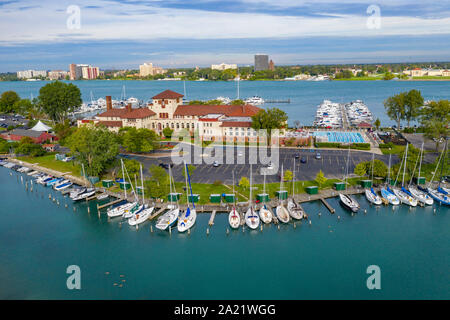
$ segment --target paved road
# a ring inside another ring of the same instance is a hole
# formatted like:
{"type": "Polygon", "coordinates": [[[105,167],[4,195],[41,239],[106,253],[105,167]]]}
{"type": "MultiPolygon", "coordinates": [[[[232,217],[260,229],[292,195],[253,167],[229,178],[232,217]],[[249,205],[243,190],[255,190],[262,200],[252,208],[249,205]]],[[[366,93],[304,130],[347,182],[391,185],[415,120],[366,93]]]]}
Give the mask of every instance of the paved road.
{"type": "MultiPolygon", "coordinates": [[[[316,151],[307,149],[280,149],[279,159],[285,170],[293,170],[295,155],[306,158],[307,163],[301,163],[299,159],[296,159],[296,180],[311,180],[315,179],[317,173],[322,170],[327,178],[343,178],[348,154],[348,150],[320,150],[321,159],[315,159],[316,151]]],[[[200,183],[212,183],[217,180],[219,180],[226,184],[232,184],[232,173],[234,169],[236,184],[242,176],[249,177],[250,165],[248,161],[249,154],[241,149],[234,154],[234,164],[222,164],[218,167],[215,167],[211,164],[194,164],[196,168],[195,172],[192,176],[192,181],[200,183]],[[242,156],[237,156],[238,152],[242,152],[242,156]]],[[[138,160],[144,164],[145,170],[148,174],[148,169],[151,165],[161,163],[172,163],[171,157],[164,157],[154,158],[133,155],[127,157],[138,160]]],[[[359,162],[371,160],[372,154],[365,152],[351,151],[349,168],[349,172],[353,172],[354,168],[359,162]]],[[[263,183],[263,177],[260,173],[260,169],[268,165],[257,164],[253,164],[253,179],[254,183],[263,183]]],[[[172,170],[176,181],[184,181],[182,174],[184,168],[181,163],[180,165],[174,165],[172,170]]],[[[278,172],[275,174],[266,176],[266,182],[279,182],[278,172]]],[[[384,161],[387,165],[389,156],[385,155],[375,155],[375,158],[384,161]]],[[[392,159],[392,164],[398,163],[398,159],[395,155],[392,159]]]]}

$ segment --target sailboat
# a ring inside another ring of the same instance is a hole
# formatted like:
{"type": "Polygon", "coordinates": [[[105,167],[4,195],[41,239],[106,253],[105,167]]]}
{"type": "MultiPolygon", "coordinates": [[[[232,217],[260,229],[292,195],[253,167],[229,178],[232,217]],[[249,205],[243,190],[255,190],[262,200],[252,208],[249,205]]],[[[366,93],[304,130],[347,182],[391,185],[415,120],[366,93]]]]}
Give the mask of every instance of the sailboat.
{"type": "Polygon", "coordinates": [[[373,181],[374,161],[374,155],[372,152],[372,158],[371,173],[371,177],[372,185],[370,189],[368,188],[365,189],[365,195],[367,200],[371,203],[375,205],[380,205],[382,204],[382,200],[381,199],[376,193],[373,188],[373,181]]]}
{"type": "Polygon", "coordinates": [[[185,162],[185,170],[186,186],[187,204],[187,208],[181,215],[178,219],[178,223],[177,226],[178,232],[184,232],[191,228],[195,223],[196,221],[196,213],[195,204],[193,200],[192,188],[187,164],[185,162]],[[188,193],[189,195],[189,190],[191,195],[192,201],[192,209],[190,206],[188,193]],[[188,188],[188,180],[189,182],[189,189],[188,188]]]}
{"type": "MultiPolygon", "coordinates": [[[[283,200],[279,199],[279,204],[276,208],[276,215],[278,219],[279,220],[284,223],[288,223],[290,219],[288,210],[286,209],[284,205],[283,200]]],[[[280,191],[284,191],[283,190],[283,178],[284,180],[283,164],[282,167],[280,179],[280,191]]],[[[281,192],[280,193],[279,197],[280,195],[281,197],[281,192]]]]}
{"type": "MultiPolygon", "coordinates": [[[[343,193],[339,193],[340,202],[344,207],[353,212],[357,212],[359,210],[360,206],[358,202],[352,197],[349,195],[343,193]]],[[[346,169],[344,180],[345,185],[347,185],[347,181],[348,169],[350,158],[350,147],[348,150],[348,156],[347,160],[346,169]]]]}
{"type": "MultiPolygon", "coordinates": [[[[446,143],[443,151],[438,161],[435,171],[431,180],[430,181],[426,190],[431,197],[436,201],[442,204],[449,206],[450,204],[450,198],[448,192],[441,187],[439,182],[438,186],[435,190],[431,187],[436,173],[441,162],[442,160],[441,171],[441,176],[442,176],[444,164],[445,162],[445,158],[447,147],[448,140],[446,140],[446,143]]],[[[441,181],[441,179],[438,180],[441,181]]]]}
{"type": "Polygon", "coordinates": [[[83,163],[82,166],[83,176],[86,181],[86,187],[83,192],[77,194],[76,196],[70,198],[74,201],[77,201],[85,199],[95,194],[96,192],[95,188],[88,188],[87,186],[87,182],[85,170],[83,163]]]}
{"type": "MultiPolygon", "coordinates": [[[[265,198],[262,206],[259,211],[259,215],[262,221],[267,224],[270,223],[271,223],[273,216],[272,218],[272,213],[267,207],[265,202],[265,198]]],[[[263,193],[263,197],[266,197],[265,188],[266,173],[264,170],[264,174],[263,193]]]]}
{"type": "Polygon", "coordinates": [[[234,171],[232,172],[233,176],[233,189],[234,203],[232,208],[230,212],[229,211],[228,219],[230,226],[235,229],[239,228],[241,221],[240,215],[236,208],[236,203],[235,188],[234,190],[235,184],[234,175],[234,171]]]}
{"type": "Polygon", "coordinates": [[[154,210],[154,207],[145,208],[145,194],[143,181],[142,164],[140,164],[141,185],[142,193],[142,202],[144,207],[142,211],[140,212],[135,213],[132,217],[128,219],[128,224],[132,226],[140,224],[146,221],[151,215],[154,210]]]}
{"type": "MultiPolygon", "coordinates": [[[[400,201],[402,203],[415,207],[417,206],[417,201],[411,194],[404,186],[404,179],[406,170],[408,149],[409,144],[406,145],[404,159],[402,160],[403,170],[402,185],[400,189],[398,188],[393,188],[393,191],[400,201]]],[[[399,174],[400,172],[401,166],[398,173],[399,174]]],[[[397,177],[398,179],[398,174],[397,177]]]]}
{"type": "Polygon", "coordinates": [[[292,195],[293,196],[288,199],[287,208],[290,215],[293,219],[300,220],[304,217],[304,211],[300,204],[298,204],[295,200],[295,167],[296,169],[295,162],[295,157],[294,159],[293,177],[292,182],[292,195]]]}
{"type": "MultiPolygon", "coordinates": [[[[414,171],[412,175],[411,174],[411,179],[408,187],[408,191],[410,192],[412,196],[422,203],[426,205],[432,205],[434,202],[433,198],[424,191],[421,190],[417,187],[411,184],[414,176],[415,171],[414,167],[414,171]]],[[[423,152],[424,142],[422,142],[422,144],[420,154],[418,158],[417,159],[415,167],[416,167],[419,160],[420,158],[418,173],[418,180],[420,177],[421,168],[423,157],[423,152]]]]}
{"type": "MultiPolygon", "coordinates": [[[[124,204],[120,205],[116,207],[109,208],[107,211],[107,215],[111,218],[115,217],[122,216],[124,212],[133,208],[136,204],[134,203],[127,202],[124,204]]],[[[125,182],[126,182],[125,178],[125,174],[123,161],[121,158],[121,165],[123,178],[124,186],[124,197],[125,201],[127,199],[127,195],[125,182]]]]}
{"type": "Polygon", "coordinates": [[[252,229],[254,229],[258,228],[260,222],[260,218],[259,217],[255,212],[253,205],[252,192],[252,166],[250,163],[250,192],[249,203],[249,207],[245,215],[245,221],[248,227],[252,229]]]}
{"type": "MultiPolygon", "coordinates": [[[[143,210],[144,210],[144,204],[140,205],[138,200],[137,193],[137,184],[136,175],[135,177],[135,181],[136,189],[134,189],[132,182],[131,185],[132,191],[135,197],[135,202],[133,203],[134,205],[132,208],[123,212],[122,216],[124,219],[128,219],[139,213],[143,210]]],[[[125,172],[126,173],[129,180],[130,182],[131,180],[129,176],[126,168],[126,166],[124,166],[125,172]]]]}
{"type": "Polygon", "coordinates": [[[388,175],[387,184],[386,188],[381,188],[381,196],[391,204],[394,205],[399,205],[400,203],[399,199],[397,197],[392,191],[389,187],[390,179],[391,159],[391,153],[389,157],[388,175]]]}
{"type": "Polygon", "coordinates": [[[174,192],[174,194],[176,194],[175,185],[171,171],[171,166],[169,166],[169,177],[170,191],[169,195],[170,201],[171,202],[169,211],[168,211],[161,216],[159,218],[157,221],[156,225],[155,225],[157,229],[161,230],[165,230],[170,227],[174,225],[177,221],[180,211],[178,203],[178,197],[176,205],[173,204],[173,196],[172,189],[174,192]],[[172,181],[173,183],[173,190],[172,187],[172,181]]]}

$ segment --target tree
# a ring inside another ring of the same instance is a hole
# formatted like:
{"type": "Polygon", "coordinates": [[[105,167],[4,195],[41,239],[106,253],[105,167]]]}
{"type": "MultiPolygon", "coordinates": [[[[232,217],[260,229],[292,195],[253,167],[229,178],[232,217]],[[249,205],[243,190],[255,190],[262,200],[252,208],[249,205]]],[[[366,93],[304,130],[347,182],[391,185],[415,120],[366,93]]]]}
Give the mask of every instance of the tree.
{"type": "Polygon", "coordinates": [[[245,102],[241,99],[234,99],[236,100],[232,100],[230,104],[233,105],[245,105],[245,102]]]}
{"type": "MultiPolygon", "coordinates": [[[[387,166],[383,161],[376,159],[374,160],[373,169],[373,173],[374,177],[379,177],[383,178],[387,176],[388,167],[387,166]]],[[[369,163],[371,165],[372,165],[370,161],[369,163]]]]}
{"type": "Polygon", "coordinates": [[[10,143],[9,143],[5,140],[1,138],[0,139],[0,154],[4,154],[9,153],[10,147],[11,147],[10,143]]]}
{"type": "Polygon", "coordinates": [[[405,93],[401,93],[390,97],[384,101],[384,106],[390,119],[394,120],[397,124],[397,127],[399,130],[401,121],[405,119],[405,101],[406,95],[405,93]]]}
{"type": "Polygon", "coordinates": [[[12,91],[4,91],[0,97],[0,112],[7,113],[11,113],[15,111],[14,108],[14,104],[21,100],[19,96],[16,92],[12,91]]]}
{"type": "Polygon", "coordinates": [[[394,74],[390,72],[386,72],[383,78],[383,80],[391,80],[395,78],[395,75],[394,74]]]}
{"type": "Polygon", "coordinates": [[[123,162],[125,168],[129,175],[130,179],[133,179],[135,175],[140,175],[140,162],[134,159],[124,159],[123,162]]]}
{"type": "Polygon", "coordinates": [[[377,118],[374,123],[375,126],[378,131],[381,125],[380,119],[378,118],[377,118]]]}
{"type": "Polygon", "coordinates": [[[32,102],[28,99],[20,99],[14,103],[13,108],[14,112],[18,113],[22,115],[26,115],[30,114],[30,110],[31,112],[33,108],[34,107],[32,102]]]}
{"type": "Polygon", "coordinates": [[[426,138],[427,137],[434,140],[436,144],[436,152],[438,149],[439,143],[442,138],[448,137],[450,133],[449,131],[450,115],[450,100],[440,100],[439,102],[433,101],[427,106],[422,109],[420,116],[420,122],[424,129],[426,138]]]}
{"type": "Polygon", "coordinates": [[[39,104],[42,109],[49,117],[51,119],[56,122],[62,122],[67,118],[67,114],[82,104],[81,93],[78,87],[71,83],[67,84],[59,81],[55,81],[47,84],[40,89],[38,98],[39,104]]]}
{"type": "Polygon", "coordinates": [[[174,130],[168,127],[167,127],[163,129],[163,134],[166,138],[170,139],[172,135],[174,130]]]}
{"type": "Polygon", "coordinates": [[[145,185],[146,194],[147,194],[154,198],[163,198],[169,191],[169,176],[165,170],[159,166],[153,165],[149,168],[150,176],[150,180],[145,181],[144,185],[145,185]]]}
{"type": "Polygon", "coordinates": [[[143,128],[137,129],[134,127],[126,127],[120,129],[119,133],[120,141],[122,145],[128,152],[137,153],[145,152],[149,152],[157,148],[158,146],[157,142],[159,138],[155,131],[149,129],[143,128]]]}
{"type": "Polygon", "coordinates": [[[103,172],[109,164],[113,163],[119,151],[119,147],[114,133],[102,126],[98,127],[83,126],[78,128],[68,139],[67,143],[79,162],[84,164],[87,175],[95,176],[103,172]]]}
{"type": "Polygon", "coordinates": [[[33,140],[31,138],[27,137],[23,137],[15,148],[15,150],[14,150],[16,154],[27,155],[34,157],[41,156],[45,154],[46,153],[45,149],[43,149],[41,145],[37,144],[35,144],[33,140]]]}
{"type": "Polygon", "coordinates": [[[324,174],[321,169],[318,174],[316,176],[315,180],[319,185],[320,188],[328,179],[324,176],[324,174]]]}
{"type": "Polygon", "coordinates": [[[277,108],[273,108],[271,109],[261,109],[256,115],[252,116],[252,128],[256,130],[265,129],[267,132],[268,139],[267,143],[270,144],[272,135],[272,129],[280,129],[284,127],[288,118],[285,112],[277,108]]]}
{"type": "Polygon", "coordinates": [[[59,144],[64,145],[66,141],[66,140],[76,129],[76,128],[71,126],[69,119],[65,119],[65,121],[60,123],[55,124],[54,128],[53,128],[55,133],[59,140],[59,144]]]}
{"type": "Polygon", "coordinates": [[[407,120],[407,124],[408,128],[410,125],[410,121],[415,120],[419,114],[420,109],[423,105],[424,104],[424,100],[422,96],[420,91],[416,90],[413,89],[408,92],[405,97],[405,119],[407,120]]]}
{"type": "Polygon", "coordinates": [[[362,162],[360,163],[359,163],[355,166],[354,173],[358,176],[365,176],[367,172],[366,162],[362,162]]]}
{"type": "Polygon", "coordinates": [[[293,175],[292,171],[288,170],[287,169],[284,173],[284,181],[292,181],[293,177],[293,175]]]}
{"type": "Polygon", "coordinates": [[[245,177],[241,177],[240,181],[239,182],[239,186],[245,189],[249,188],[250,187],[250,183],[248,179],[245,177]]]}

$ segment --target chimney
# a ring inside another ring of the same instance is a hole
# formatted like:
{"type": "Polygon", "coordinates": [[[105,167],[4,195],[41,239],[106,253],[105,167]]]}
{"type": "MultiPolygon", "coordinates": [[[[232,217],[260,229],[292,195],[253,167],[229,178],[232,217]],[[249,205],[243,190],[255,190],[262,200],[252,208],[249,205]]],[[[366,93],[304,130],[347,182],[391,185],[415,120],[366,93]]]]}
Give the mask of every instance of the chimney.
{"type": "Polygon", "coordinates": [[[130,102],[126,107],[127,111],[130,112],[132,111],[132,105],[130,102]]]}
{"type": "Polygon", "coordinates": [[[112,103],[111,96],[106,96],[106,104],[107,110],[111,110],[112,108],[112,103]]]}

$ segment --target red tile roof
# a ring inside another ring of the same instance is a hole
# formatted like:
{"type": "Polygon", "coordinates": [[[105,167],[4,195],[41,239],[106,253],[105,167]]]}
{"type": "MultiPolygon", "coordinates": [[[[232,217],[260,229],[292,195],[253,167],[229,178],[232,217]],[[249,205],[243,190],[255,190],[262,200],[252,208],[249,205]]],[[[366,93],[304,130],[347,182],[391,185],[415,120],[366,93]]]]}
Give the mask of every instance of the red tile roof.
{"type": "Polygon", "coordinates": [[[242,121],[226,121],[222,123],[221,127],[251,127],[252,122],[242,121]]]}
{"type": "Polygon", "coordinates": [[[228,105],[179,105],[174,113],[174,116],[203,116],[209,114],[222,114],[231,117],[249,117],[254,115],[259,112],[260,108],[252,105],[242,105],[238,106],[228,105]]]}
{"type": "Polygon", "coordinates": [[[96,124],[99,125],[103,125],[107,127],[120,127],[118,128],[122,127],[122,121],[100,121],[96,124]]]}
{"type": "Polygon", "coordinates": [[[151,98],[154,99],[176,99],[182,97],[183,97],[183,95],[173,91],[169,90],[166,90],[158,94],[151,98]]]}
{"type": "Polygon", "coordinates": [[[138,109],[133,109],[132,111],[125,114],[121,116],[121,118],[128,119],[141,119],[149,117],[156,115],[157,114],[148,108],[136,108],[138,109]]]}
{"type": "Polygon", "coordinates": [[[98,115],[98,117],[120,117],[128,112],[126,108],[114,108],[109,110],[108,110],[98,115]]]}

